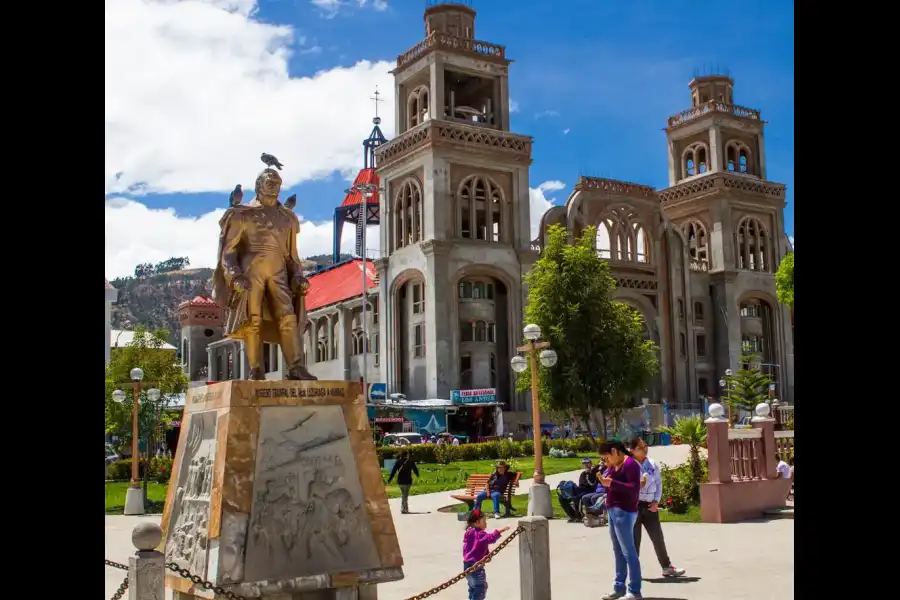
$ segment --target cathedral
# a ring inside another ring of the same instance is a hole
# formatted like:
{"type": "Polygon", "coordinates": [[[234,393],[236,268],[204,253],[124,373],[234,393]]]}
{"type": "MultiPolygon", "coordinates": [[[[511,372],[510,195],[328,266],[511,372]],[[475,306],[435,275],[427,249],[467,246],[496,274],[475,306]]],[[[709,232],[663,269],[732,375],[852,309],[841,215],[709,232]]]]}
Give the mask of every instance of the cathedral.
{"type": "MultiPolygon", "coordinates": [[[[779,399],[793,400],[793,354],[791,313],[775,300],[775,273],[780,260],[791,248],[784,231],[785,186],[766,179],[764,123],[758,111],[734,104],[734,80],[725,76],[698,77],[689,82],[690,107],[667,118],[669,188],[659,190],[640,184],[582,176],[564,205],[551,207],[542,217],[537,240],[530,237],[529,184],[532,138],[510,131],[509,60],[504,46],[476,40],[474,10],[463,3],[439,2],[425,9],[425,39],[398,56],[394,73],[396,137],[387,141],[375,124],[358,180],[375,191],[364,196],[352,189],[335,214],[335,230],[359,217],[379,225],[381,256],[373,261],[354,259],[310,276],[311,287],[307,300],[310,322],[305,344],[309,370],[320,378],[359,379],[382,385],[387,395],[401,393],[409,400],[448,399],[492,390],[508,427],[529,422],[529,395],[516,393],[510,361],[522,339],[524,307],[528,296],[522,279],[540,255],[548,227],[559,223],[577,238],[587,226],[596,226],[596,252],[609,263],[618,284],[615,296],[643,314],[647,336],[659,345],[661,371],[642,398],[674,405],[699,404],[701,397],[720,395],[719,382],[727,368],[737,369],[742,356],[753,355],[775,381],[779,399]]],[[[239,343],[222,340],[209,345],[209,380],[241,376],[239,343]],[[223,347],[231,359],[215,355],[223,347]]],[[[274,347],[266,364],[272,378],[280,377],[280,357],[274,347]]]]}

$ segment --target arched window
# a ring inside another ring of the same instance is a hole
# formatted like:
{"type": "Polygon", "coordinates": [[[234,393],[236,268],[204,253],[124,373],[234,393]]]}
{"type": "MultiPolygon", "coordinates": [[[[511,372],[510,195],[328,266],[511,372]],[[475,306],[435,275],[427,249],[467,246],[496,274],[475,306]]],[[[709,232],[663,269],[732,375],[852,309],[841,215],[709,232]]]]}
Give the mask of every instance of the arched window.
{"type": "Polygon", "coordinates": [[[486,294],[486,283],[479,281],[475,281],[472,285],[472,297],[475,299],[481,299],[485,298],[486,294]]]}
{"type": "Polygon", "coordinates": [[[769,272],[771,267],[770,262],[768,235],[763,225],[759,219],[752,217],[746,217],[739,223],[735,239],[735,246],[736,268],[753,271],[764,272],[769,272]]]}
{"type": "Polygon", "coordinates": [[[610,259],[612,255],[612,246],[611,242],[612,238],[612,231],[613,225],[611,219],[606,219],[599,224],[597,228],[596,239],[596,250],[600,258],[610,259]]]}
{"type": "Polygon", "coordinates": [[[459,230],[461,238],[499,242],[504,240],[502,228],[505,201],[502,188],[494,181],[488,177],[472,176],[464,179],[458,190],[457,195],[459,206],[459,230]]]}
{"type": "Polygon", "coordinates": [[[635,246],[635,251],[634,258],[637,263],[649,263],[648,242],[645,230],[638,222],[633,225],[634,230],[635,246]]]}
{"type": "Polygon", "coordinates": [[[400,186],[394,200],[394,248],[398,249],[404,246],[422,241],[424,221],[422,208],[423,204],[421,191],[417,181],[408,177],[400,186]]]}
{"type": "Polygon", "coordinates": [[[731,141],[726,144],[726,170],[733,172],[737,172],[749,174],[753,174],[754,170],[752,166],[751,154],[749,148],[744,143],[737,141],[731,141]]]}
{"type": "Polygon", "coordinates": [[[704,173],[708,171],[708,148],[703,142],[696,142],[685,149],[682,156],[682,161],[684,173],[683,177],[688,177],[704,173]]]}
{"type": "Polygon", "coordinates": [[[414,127],[424,122],[428,119],[429,100],[429,90],[427,86],[421,85],[414,89],[408,97],[407,104],[408,129],[414,127]]]}
{"type": "Polygon", "coordinates": [[[706,227],[702,222],[696,219],[692,219],[683,225],[682,229],[688,244],[690,260],[691,261],[690,268],[696,271],[707,271],[709,264],[708,239],[706,227]]]}
{"type": "Polygon", "coordinates": [[[460,361],[459,365],[460,371],[460,389],[472,389],[473,385],[472,364],[472,358],[471,354],[460,354],[460,361]]]}
{"type": "Polygon", "coordinates": [[[472,298],[472,283],[464,280],[459,282],[459,299],[467,299],[472,298]]]}
{"type": "Polygon", "coordinates": [[[474,341],[479,342],[483,342],[487,341],[487,326],[485,321],[479,321],[481,320],[475,322],[475,337],[474,341]]]}
{"type": "Polygon", "coordinates": [[[324,362],[329,360],[328,331],[329,323],[327,318],[322,318],[317,322],[316,329],[317,334],[316,345],[316,362],[324,362]]]}
{"type": "Polygon", "coordinates": [[[374,355],[374,363],[377,367],[379,365],[380,347],[380,342],[379,335],[380,334],[376,333],[372,335],[372,348],[374,355]]]}

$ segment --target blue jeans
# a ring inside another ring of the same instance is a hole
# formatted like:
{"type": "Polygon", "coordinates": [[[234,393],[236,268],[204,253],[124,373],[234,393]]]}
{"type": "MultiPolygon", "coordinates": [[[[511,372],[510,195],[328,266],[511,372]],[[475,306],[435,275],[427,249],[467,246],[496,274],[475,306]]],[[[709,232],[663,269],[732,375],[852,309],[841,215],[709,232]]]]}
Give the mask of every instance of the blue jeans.
{"type": "MultiPolygon", "coordinates": [[[[485,600],[488,586],[486,578],[486,573],[483,566],[465,577],[468,585],[469,595],[469,600],[485,600]]],[[[469,568],[476,563],[468,562],[464,561],[464,570],[469,568]]]]}
{"type": "Polygon", "coordinates": [[[637,517],[637,512],[628,512],[618,507],[612,507],[607,510],[608,516],[609,528],[615,560],[615,571],[614,590],[621,593],[626,592],[626,575],[630,575],[628,583],[627,591],[637,596],[641,595],[641,568],[634,538],[634,528],[637,517]]]}
{"type": "MultiPolygon", "coordinates": [[[[500,512],[500,504],[501,492],[495,491],[490,492],[490,496],[493,502],[494,512],[496,514],[500,512]]],[[[488,493],[483,490],[476,497],[473,509],[480,510],[482,502],[488,497],[488,493]]]]}

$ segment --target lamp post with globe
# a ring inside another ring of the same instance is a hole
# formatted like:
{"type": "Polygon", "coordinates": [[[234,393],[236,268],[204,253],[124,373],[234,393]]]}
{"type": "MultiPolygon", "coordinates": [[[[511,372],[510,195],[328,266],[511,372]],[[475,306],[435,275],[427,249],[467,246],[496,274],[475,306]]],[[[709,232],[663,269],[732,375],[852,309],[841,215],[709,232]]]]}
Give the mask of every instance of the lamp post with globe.
{"type": "MultiPolygon", "coordinates": [[[[126,494],[126,499],[124,515],[139,515],[145,512],[144,496],[139,477],[139,396],[145,371],[137,367],[130,370],[131,382],[122,382],[121,385],[131,385],[133,389],[132,424],[132,433],[131,482],[126,494]]],[[[147,390],[147,399],[156,404],[162,394],[159,389],[153,388],[147,390]]],[[[112,392],[113,400],[119,403],[124,402],[126,394],[123,390],[117,389],[112,392]]]]}
{"type": "Polygon", "coordinates": [[[729,368],[725,372],[725,377],[719,381],[719,384],[722,389],[722,396],[721,400],[726,403],[727,411],[727,418],[730,425],[731,422],[731,407],[732,403],[731,396],[732,385],[730,379],[733,375],[733,370],[729,368]]]}
{"type": "Polygon", "coordinates": [[[528,358],[516,354],[511,360],[511,367],[515,372],[520,373],[530,366],[531,372],[531,398],[532,422],[535,469],[529,497],[528,514],[552,518],[553,512],[549,487],[545,482],[542,460],[542,444],[540,432],[540,411],[538,397],[538,359],[544,367],[553,367],[556,363],[558,358],[556,352],[549,348],[550,344],[546,341],[538,342],[542,331],[537,324],[529,324],[524,329],[524,337],[530,342],[516,349],[520,352],[528,353],[528,358]]]}

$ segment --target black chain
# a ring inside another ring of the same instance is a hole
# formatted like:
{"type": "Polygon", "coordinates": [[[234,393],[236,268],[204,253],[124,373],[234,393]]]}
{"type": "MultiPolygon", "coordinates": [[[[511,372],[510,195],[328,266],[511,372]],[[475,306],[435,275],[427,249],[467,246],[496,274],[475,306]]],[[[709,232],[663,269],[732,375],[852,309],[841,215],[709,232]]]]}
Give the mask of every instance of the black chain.
{"type": "Polygon", "coordinates": [[[443,583],[427,591],[411,597],[407,600],[422,600],[440,592],[460,581],[470,574],[479,569],[489,562],[516,537],[524,531],[524,527],[520,525],[504,540],[493,549],[489,554],[469,568],[443,583]]]}
{"type": "Polygon", "coordinates": [[[121,600],[127,590],[129,583],[129,579],[127,575],[120,585],[118,589],[114,594],[110,600],[121,600]]]}
{"type": "Polygon", "coordinates": [[[233,600],[248,600],[244,597],[238,595],[233,592],[226,590],[220,586],[216,586],[210,582],[204,580],[200,577],[196,575],[192,575],[188,569],[182,568],[175,562],[170,562],[165,565],[167,569],[176,573],[183,578],[189,580],[196,585],[199,585],[208,590],[212,590],[217,596],[221,596],[233,600]]]}
{"type": "Polygon", "coordinates": [[[123,570],[129,570],[129,567],[126,565],[105,559],[105,565],[108,566],[123,570]]]}

